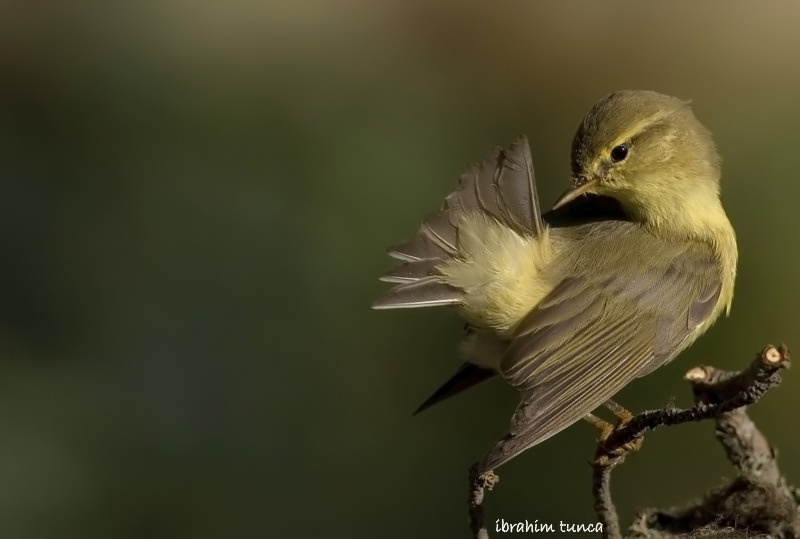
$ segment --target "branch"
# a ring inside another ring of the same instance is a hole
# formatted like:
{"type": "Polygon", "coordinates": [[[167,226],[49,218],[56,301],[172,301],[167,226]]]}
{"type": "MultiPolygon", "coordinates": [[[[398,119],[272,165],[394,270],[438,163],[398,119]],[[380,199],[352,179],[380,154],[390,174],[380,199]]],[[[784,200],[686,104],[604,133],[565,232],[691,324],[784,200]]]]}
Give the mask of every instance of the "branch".
{"type": "Polygon", "coordinates": [[[619,521],[613,501],[611,497],[610,486],[611,471],[614,466],[603,466],[593,465],[593,485],[594,507],[607,537],[617,537],[621,536],[619,521]]]}
{"type": "MultiPolygon", "coordinates": [[[[716,437],[723,447],[729,460],[737,470],[737,476],[732,480],[711,490],[699,499],[680,507],[663,510],[650,509],[640,513],[629,531],[632,537],[673,537],[679,534],[714,537],[722,535],[729,537],[799,537],[800,533],[799,495],[797,490],[789,486],[778,468],[776,452],[749,417],[743,406],[716,416],[716,437]]],[[[692,383],[696,404],[714,405],[744,394],[753,394],[752,388],[759,386],[760,394],[780,382],[777,371],[790,365],[788,350],[783,346],[776,348],[769,346],[763,350],[746,371],[739,373],[732,373],[708,367],[699,367],[688,372],[686,378],[692,383]]]]}
{"type": "Polygon", "coordinates": [[[479,463],[475,463],[470,469],[469,478],[469,496],[468,500],[469,508],[469,518],[470,528],[473,534],[474,539],[489,539],[488,533],[484,526],[483,505],[485,490],[492,490],[495,484],[499,481],[499,477],[491,471],[480,473],[480,468],[479,463]]]}
{"type": "Polygon", "coordinates": [[[687,409],[677,409],[672,407],[640,413],[616,428],[598,449],[598,453],[606,455],[611,461],[608,465],[613,466],[621,462],[627,452],[626,447],[638,442],[645,433],[660,426],[669,426],[712,418],[756,402],[769,389],[780,383],[779,371],[789,366],[790,362],[787,348],[783,346],[777,349],[770,345],[762,350],[745,370],[738,372],[721,371],[711,367],[696,367],[687,372],[685,379],[692,383],[695,394],[695,405],[687,409]]]}
{"type": "MultiPolygon", "coordinates": [[[[714,536],[724,532],[768,533],[772,536],[800,536],[800,520],[797,510],[800,493],[787,485],[778,468],[774,451],[746,414],[744,407],[757,401],[766,391],[780,383],[779,371],[791,365],[787,347],[766,346],[747,368],[739,372],[730,372],[704,366],[692,368],[685,377],[692,385],[696,405],[686,409],[672,407],[644,412],[622,422],[599,442],[593,465],[593,489],[595,509],[607,537],[622,537],[619,521],[610,492],[610,479],[613,468],[623,462],[626,455],[640,447],[645,433],[658,427],[716,418],[716,435],[740,475],[731,482],[709,492],[700,500],[684,508],[664,511],[651,510],[641,513],[629,530],[633,537],[667,537],[679,533],[691,533],[693,537],[714,536]]],[[[469,506],[470,526],[474,539],[488,539],[488,533],[483,524],[483,504],[485,489],[491,489],[500,479],[491,471],[480,473],[477,463],[470,471],[470,489],[469,506]]]]}
{"type": "MultiPolygon", "coordinates": [[[[739,476],[732,482],[709,492],[699,501],[689,504],[686,508],[646,512],[638,516],[630,531],[631,535],[654,537],[685,533],[703,534],[760,533],[774,532],[784,524],[793,525],[793,518],[787,518],[793,511],[795,505],[781,476],[771,447],[746,414],[744,407],[755,402],[769,389],[780,383],[779,371],[789,366],[790,362],[787,348],[767,346],[742,372],[729,372],[710,367],[695,367],[684,376],[692,385],[696,405],[687,409],[670,408],[642,413],[621,424],[599,445],[594,465],[595,476],[610,473],[611,469],[622,462],[634,443],[640,444],[644,433],[663,425],[672,425],[716,417],[717,427],[716,434],[731,461],[739,469],[739,476]],[[757,518],[747,518],[753,508],[757,518]]],[[[620,537],[618,518],[612,504],[601,505],[601,500],[612,500],[607,479],[595,497],[597,513],[609,537],[620,537]]]]}

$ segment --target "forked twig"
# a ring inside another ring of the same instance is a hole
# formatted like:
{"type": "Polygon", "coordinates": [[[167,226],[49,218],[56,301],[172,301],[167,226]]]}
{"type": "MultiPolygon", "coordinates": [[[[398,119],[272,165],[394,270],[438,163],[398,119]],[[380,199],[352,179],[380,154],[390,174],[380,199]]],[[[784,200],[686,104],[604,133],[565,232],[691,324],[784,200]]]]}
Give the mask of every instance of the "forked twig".
{"type": "MultiPolygon", "coordinates": [[[[800,520],[796,512],[798,494],[786,484],[778,469],[774,451],[746,414],[744,407],[754,403],[770,389],[780,383],[780,371],[791,364],[786,346],[771,346],[764,347],[747,368],[739,372],[730,372],[704,366],[696,367],[687,372],[685,379],[691,383],[695,398],[695,405],[685,409],[671,407],[643,412],[616,426],[612,432],[599,443],[593,465],[593,489],[595,509],[607,537],[622,537],[621,529],[610,491],[611,470],[624,461],[625,456],[639,447],[645,433],[658,427],[716,418],[717,424],[716,434],[726,451],[728,458],[738,468],[739,476],[728,485],[710,491],[700,501],[682,510],[642,512],[629,532],[634,536],[656,537],[661,533],[705,532],[714,533],[722,531],[731,532],[731,526],[720,518],[721,511],[733,502],[741,505],[743,496],[750,496],[753,512],[761,520],[749,522],[736,513],[736,528],[745,532],[775,533],[779,529],[794,530],[800,534],[800,520]],[[771,508],[763,509],[763,504],[768,503],[771,508]],[[772,520],[762,518],[767,514],[772,520]]],[[[470,471],[470,489],[469,506],[470,526],[474,538],[488,539],[488,533],[483,524],[483,503],[485,490],[493,487],[499,479],[492,471],[480,473],[477,463],[470,471]]]]}

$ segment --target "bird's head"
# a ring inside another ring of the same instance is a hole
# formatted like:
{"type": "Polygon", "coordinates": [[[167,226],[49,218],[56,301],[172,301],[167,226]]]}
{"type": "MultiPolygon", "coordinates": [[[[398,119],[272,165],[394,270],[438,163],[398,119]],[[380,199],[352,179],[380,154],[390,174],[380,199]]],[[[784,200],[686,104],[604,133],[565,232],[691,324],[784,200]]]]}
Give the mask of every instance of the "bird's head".
{"type": "Polygon", "coordinates": [[[626,90],[612,93],[595,104],[582,121],[574,138],[571,157],[572,185],[555,204],[556,209],[584,194],[596,194],[615,198],[633,219],[649,222],[668,220],[673,212],[685,212],[687,208],[719,203],[720,160],[710,133],[695,117],[688,102],[655,92],[626,90]]]}

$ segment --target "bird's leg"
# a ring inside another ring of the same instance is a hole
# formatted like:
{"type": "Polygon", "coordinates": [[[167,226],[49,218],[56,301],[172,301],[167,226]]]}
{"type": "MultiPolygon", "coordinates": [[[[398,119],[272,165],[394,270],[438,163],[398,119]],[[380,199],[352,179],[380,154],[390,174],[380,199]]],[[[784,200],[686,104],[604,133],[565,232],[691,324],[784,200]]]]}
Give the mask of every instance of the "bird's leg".
{"type": "Polygon", "coordinates": [[[602,441],[606,440],[614,430],[614,425],[606,421],[595,415],[590,413],[583,418],[599,431],[598,439],[602,441]]]}
{"type": "Polygon", "coordinates": [[[614,400],[609,399],[603,405],[610,410],[619,420],[620,426],[623,426],[633,418],[633,414],[614,400]]]}
{"type": "Polygon", "coordinates": [[[641,437],[637,437],[620,445],[614,442],[614,433],[625,427],[629,421],[633,418],[633,414],[613,400],[608,400],[604,404],[618,419],[618,424],[614,425],[592,414],[588,414],[585,419],[599,430],[597,451],[595,457],[595,463],[602,466],[614,466],[622,462],[627,454],[640,448],[643,440],[641,437]]]}

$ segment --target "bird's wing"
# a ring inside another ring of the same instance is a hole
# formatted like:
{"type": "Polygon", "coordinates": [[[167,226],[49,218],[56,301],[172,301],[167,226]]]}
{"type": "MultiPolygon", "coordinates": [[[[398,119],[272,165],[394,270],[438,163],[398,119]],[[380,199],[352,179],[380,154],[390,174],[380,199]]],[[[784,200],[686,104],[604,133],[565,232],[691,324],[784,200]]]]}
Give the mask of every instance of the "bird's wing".
{"type": "MultiPolygon", "coordinates": [[[[631,263],[625,257],[642,257],[642,252],[637,253],[608,249],[600,266],[565,278],[519,325],[515,337],[501,363],[501,375],[521,392],[521,401],[512,419],[509,432],[484,459],[485,469],[493,469],[530,447],[550,437],[588,414],[611,397],[634,378],[651,371],[671,359],[697,336],[701,327],[716,312],[721,288],[719,272],[709,249],[697,248],[686,251],[676,247],[672,249],[653,249],[660,254],[623,278],[619,270],[621,264],[631,263]]],[[[630,223],[616,223],[611,225],[635,235],[637,225],[630,223]]],[[[591,252],[592,246],[582,246],[591,252]]]]}
{"type": "Polygon", "coordinates": [[[461,215],[475,211],[480,211],[492,216],[499,222],[508,226],[523,234],[540,235],[543,227],[528,140],[525,136],[521,136],[507,149],[495,148],[480,165],[472,165],[468,171],[461,176],[458,188],[446,198],[441,213],[448,213],[450,227],[456,227],[461,215]]]}
{"type": "Polygon", "coordinates": [[[544,230],[528,142],[526,136],[521,136],[507,149],[496,148],[481,164],[474,164],[461,177],[457,189],[446,197],[441,209],[425,218],[414,236],[408,241],[389,249],[389,255],[404,262],[399,267],[384,275],[382,280],[399,284],[377,299],[372,307],[383,309],[433,306],[459,303],[464,292],[440,282],[434,269],[442,262],[459,255],[457,244],[458,227],[464,215],[478,211],[523,234],[538,236],[544,230]]]}

